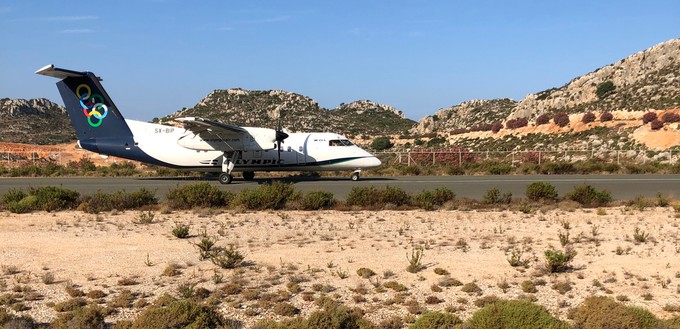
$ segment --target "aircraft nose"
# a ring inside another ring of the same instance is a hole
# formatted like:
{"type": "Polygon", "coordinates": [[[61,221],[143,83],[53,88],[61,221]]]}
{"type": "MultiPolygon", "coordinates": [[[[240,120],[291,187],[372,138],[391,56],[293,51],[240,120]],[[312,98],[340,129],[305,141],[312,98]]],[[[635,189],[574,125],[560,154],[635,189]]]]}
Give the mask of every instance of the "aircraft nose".
{"type": "Polygon", "coordinates": [[[374,157],[365,158],[364,160],[366,164],[364,167],[366,168],[377,167],[381,165],[381,161],[376,157],[372,156],[374,157]]]}

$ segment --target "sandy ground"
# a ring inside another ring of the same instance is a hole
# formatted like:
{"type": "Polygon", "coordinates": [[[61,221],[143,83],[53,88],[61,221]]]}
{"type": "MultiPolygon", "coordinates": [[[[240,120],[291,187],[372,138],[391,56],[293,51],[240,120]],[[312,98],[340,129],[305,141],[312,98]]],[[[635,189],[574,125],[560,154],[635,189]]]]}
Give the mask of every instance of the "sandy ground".
{"type": "MultiPolygon", "coordinates": [[[[16,298],[31,291],[35,300],[24,301],[26,313],[41,321],[49,321],[57,315],[50,304],[70,299],[65,287],[72,284],[84,292],[100,290],[107,294],[99,303],[110,301],[126,289],[136,294],[136,299],[151,302],[163,293],[178,294],[179,285],[191,284],[218,292],[228,283],[236,283],[244,289],[238,294],[219,297],[219,309],[227,316],[249,324],[263,317],[282,319],[272,311],[272,295],[291,302],[306,315],[318,309],[311,300],[325,291],[350,305],[363,308],[368,318],[376,323],[391,316],[406,316],[419,307],[431,310],[450,309],[465,320],[478,308],[473,302],[482,297],[494,295],[501,298],[533,298],[564,320],[568,309],[591,295],[607,295],[647,309],[662,317],[674,315],[661,309],[667,305],[677,305],[680,295],[680,220],[672,208],[658,208],[641,211],[619,207],[600,210],[551,210],[529,214],[507,211],[413,211],[301,212],[295,211],[234,213],[215,211],[156,213],[153,224],[137,224],[141,212],[106,213],[97,215],[75,212],[16,214],[0,213],[0,297],[15,292],[16,298]],[[246,256],[246,265],[236,269],[220,269],[208,261],[200,261],[196,245],[202,232],[218,241],[219,245],[235,244],[246,256]],[[561,250],[559,235],[567,233],[577,253],[572,271],[546,275],[544,251],[551,246],[561,250]],[[424,248],[423,269],[416,273],[407,272],[407,256],[417,247],[424,248]],[[475,282],[482,290],[477,293],[466,293],[458,286],[436,288],[446,276],[464,283],[475,282]],[[530,261],[528,268],[509,266],[508,257],[511,250],[524,250],[522,258],[530,261]],[[191,224],[191,235],[188,239],[178,239],[170,233],[176,223],[191,224]],[[387,281],[395,281],[408,287],[405,293],[382,287],[387,281]],[[521,282],[531,280],[539,284],[535,293],[523,292],[521,282]],[[636,243],[632,237],[636,228],[649,235],[648,242],[636,243]],[[170,263],[179,265],[181,273],[175,276],[162,275],[170,263]],[[364,266],[378,274],[369,279],[361,278],[356,271],[364,266]],[[571,281],[572,290],[561,294],[552,285],[571,281]],[[445,269],[450,275],[435,274],[435,268],[445,269]],[[122,279],[133,279],[137,284],[125,285],[122,279]],[[298,283],[299,288],[293,288],[291,282],[298,283]]],[[[107,321],[135,317],[141,307],[117,308],[107,321]]]]}

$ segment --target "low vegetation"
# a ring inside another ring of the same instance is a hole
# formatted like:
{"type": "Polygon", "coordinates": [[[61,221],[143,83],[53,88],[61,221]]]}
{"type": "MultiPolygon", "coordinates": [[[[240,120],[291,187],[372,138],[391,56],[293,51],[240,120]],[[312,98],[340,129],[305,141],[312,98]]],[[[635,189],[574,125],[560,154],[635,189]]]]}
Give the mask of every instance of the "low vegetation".
{"type": "MultiPolygon", "coordinates": [[[[417,208],[431,210],[442,208],[455,209],[463,205],[467,207],[477,205],[481,208],[491,206],[516,206],[518,210],[531,212],[526,200],[537,203],[553,203],[559,200],[559,196],[554,186],[545,182],[536,182],[528,185],[525,194],[526,199],[513,199],[511,193],[492,188],[482,195],[480,202],[470,202],[470,200],[456,200],[454,192],[446,188],[422,191],[414,195],[408,193],[401,188],[388,186],[381,188],[370,186],[354,186],[344,202],[336,200],[331,193],[323,191],[314,191],[304,194],[295,190],[292,184],[281,182],[262,184],[258,189],[240,191],[236,194],[221,190],[218,186],[207,183],[197,183],[180,186],[169,191],[164,205],[172,209],[228,208],[250,210],[268,210],[291,209],[311,210],[328,209],[347,209],[346,206],[363,209],[380,209],[397,207],[403,209],[417,208]]],[[[48,187],[30,188],[27,192],[17,189],[8,190],[0,198],[0,206],[5,210],[16,213],[24,213],[34,211],[53,211],[75,209],[90,213],[98,213],[108,211],[141,210],[138,223],[153,223],[155,214],[151,211],[159,206],[155,193],[144,188],[134,192],[121,191],[110,193],[98,191],[93,194],[80,197],[78,192],[58,187],[48,187]]],[[[584,184],[575,187],[573,191],[566,194],[563,199],[575,201],[585,207],[601,207],[613,202],[612,194],[605,190],[598,190],[589,185],[584,184]]],[[[182,238],[188,236],[188,227],[178,224],[173,230],[173,235],[182,238]]],[[[659,197],[657,201],[658,206],[668,205],[669,201],[664,198],[659,197]]]]}

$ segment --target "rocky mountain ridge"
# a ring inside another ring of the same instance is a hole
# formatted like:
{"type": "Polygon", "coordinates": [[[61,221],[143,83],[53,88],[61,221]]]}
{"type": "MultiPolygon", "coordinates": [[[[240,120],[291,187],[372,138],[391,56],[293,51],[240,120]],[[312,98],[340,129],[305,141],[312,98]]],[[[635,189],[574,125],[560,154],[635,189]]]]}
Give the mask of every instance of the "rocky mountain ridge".
{"type": "Polygon", "coordinates": [[[0,132],[0,141],[33,144],[57,144],[71,141],[75,139],[75,132],[66,113],[65,108],[44,98],[27,100],[23,99],[16,99],[2,98],[0,101],[0,124],[3,128],[0,132]]]}
{"type": "Polygon", "coordinates": [[[620,110],[631,111],[663,110],[680,107],[680,39],[672,39],[644,50],[587,74],[573,79],[562,87],[549,89],[529,95],[517,102],[509,100],[471,101],[440,110],[434,114],[421,119],[413,130],[415,134],[435,133],[448,134],[457,129],[469,129],[476,125],[490,125],[496,122],[502,123],[512,119],[525,118],[530,121],[543,114],[553,114],[560,112],[575,114],[590,112],[600,113],[620,110]],[[496,104],[504,104],[500,108],[496,104]]]}
{"type": "Polygon", "coordinates": [[[215,90],[198,103],[193,108],[186,108],[160,119],[163,123],[179,117],[194,116],[245,126],[276,127],[280,119],[281,124],[284,129],[295,132],[302,131],[328,131],[342,133],[351,137],[362,136],[392,135],[405,133],[415,125],[415,121],[406,118],[402,112],[390,106],[379,104],[369,100],[361,100],[346,104],[342,104],[338,107],[330,110],[320,107],[317,102],[306,96],[280,90],[245,90],[237,89],[215,90]]]}
{"type": "Polygon", "coordinates": [[[529,95],[519,102],[508,118],[534,118],[544,113],[562,111],[569,113],[582,113],[588,111],[598,112],[620,110],[639,111],[653,109],[664,109],[680,106],[680,39],[673,39],[632,55],[619,61],[574,79],[562,87],[549,89],[538,93],[529,95]]]}

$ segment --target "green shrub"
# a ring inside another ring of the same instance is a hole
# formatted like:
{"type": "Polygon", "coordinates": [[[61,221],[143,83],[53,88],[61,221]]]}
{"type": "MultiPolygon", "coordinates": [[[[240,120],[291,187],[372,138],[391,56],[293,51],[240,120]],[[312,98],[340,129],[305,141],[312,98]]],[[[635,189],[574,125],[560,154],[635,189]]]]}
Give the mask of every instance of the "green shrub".
{"type": "Polygon", "coordinates": [[[563,272],[570,268],[569,264],[578,253],[568,246],[564,251],[557,251],[553,249],[545,250],[544,254],[546,258],[546,264],[547,268],[550,273],[563,272]]]}
{"type": "Polygon", "coordinates": [[[585,299],[583,303],[571,313],[574,323],[577,328],[586,329],[604,328],[637,329],[648,329],[663,328],[661,321],[648,311],[640,308],[627,306],[617,302],[610,298],[601,296],[592,296],[585,299]]]}
{"type": "Polygon", "coordinates": [[[330,208],[334,206],[336,201],[332,193],[324,191],[310,191],[301,199],[300,203],[302,209],[307,210],[314,210],[325,209],[330,208]]]}
{"type": "Polygon", "coordinates": [[[6,310],[2,307],[0,307],[0,328],[5,328],[9,329],[12,328],[21,329],[25,328],[27,329],[34,328],[38,328],[35,322],[30,316],[26,315],[18,316],[11,314],[6,310]]]}
{"type": "Polygon", "coordinates": [[[223,207],[229,204],[229,202],[233,196],[230,192],[220,190],[218,187],[205,182],[203,183],[199,183],[181,186],[169,191],[166,196],[169,206],[174,209],[179,209],[206,208],[223,207]]]}
{"type": "Polygon", "coordinates": [[[78,203],[79,193],[75,191],[70,190],[59,187],[49,186],[35,188],[31,187],[27,193],[17,190],[11,190],[3,195],[4,208],[10,212],[23,213],[36,210],[55,211],[75,208],[78,203]]]}
{"type": "Polygon", "coordinates": [[[211,308],[190,300],[177,300],[171,302],[166,306],[153,306],[146,309],[133,321],[132,329],[166,328],[219,328],[227,323],[218,312],[211,308]]]}
{"type": "Polygon", "coordinates": [[[561,321],[554,317],[543,307],[527,301],[509,300],[504,300],[487,305],[483,308],[475,312],[467,324],[472,328],[479,329],[493,329],[499,328],[512,329],[529,329],[533,328],[540,329],[569,329],[569,325],[561,321]]]}
{"type": "Polygon", "coordinates": [[[172,230],[172,235],[176,237],[182,239],[189,237],[190,225],[186,224],[177,223],[173,229],[172,230]]]}
{"type": "Polygon", "coordinates": [[[258,189],[252,190],[244,190],[237,194],[233,201],[235,205],[239,205],[249,210],[283,209],[287,203],[294,200],[299,197],[300,193],[296,192],[292,184],[280,182],[277,181],[270,184],[263,184],[258,189]]]}
{"type": "Polygon", "coordinates": [[[209,255],[209,259],[216,265],[224,269],[228,269],[237,267],[241,264],[245,257],[236,247],[234,244],[230,244],[228,248],[218,247],[213,247],[209,255]]]}
{"type": "Polygon", "coordinates": [[[599,207],[604,206],[611,202],[613,199],[610,192],[603,190],[599,191],[587,184],[585,184],[574,187],[574,190],[566,195],[566,198],[577,202],[585,207],[599,207]]]}
{"type": "Polygon", "coordinates": [[[279,303],[274,306],[273,310],[275,314],[282,316],[288,316],[288,317],[296,315],[300,313],[300,309],[299,309],[290,303],[288,303],[282,302],[284,303],[279,303]]]}
{"type": "Polygon", "coordinates": [[[377,274],[372,270],[369,268],[362,267],[357,270],[357,275],[363,278],[367,279],[377,274]]]}
{"type": "Polygon", "coordinates": [[[512,170],[512,166],[509,164],[494,164],[490,166],[488,170],[490,174],[495,175],[505,175],[509,174],[512,170]]]}
{"type": "Polygon", "coordinates": [[[390,148],[394,145],[393,144],[389,138],[389,137],[382,136],[380,137],[375,138],[371,144],[371,148],[375,150],[382,151],[390,148]]]}
{"type": "Polygon", "coordinates": [[[509,192],[502,194],[498,188],[493,188],[488,190],[484,195],[482,201],[486,204],[494,205],[501,204],[509,204],[512,200],[512,194],[509,192]]]}
{"type": "Polygon", "coordinates": [[[397,206],[405,205],[410,203],[411,198],[402,188],[386,186],[383,190],[380,190],[380,202],[383,204],[393,204],[397,206]]]}
{"type": "Polygon", "coordinates": [[[431,191],[429,190],[422,191],[416,195],[412,199],[412,204],[417,207],[429,210],[439,207],[443,205],[447,202],[455,199],[455,195],[452,191],[447,188],[437,188],[431,191]]]}
{"type": "Polygon", "coordinates": [[[79,193],[75,191],[53,186],[44,186],[46,187],[30,188],[28,194],[37,196],[37,206],[39,210],[52,211],[71,209],[75,208],[78,204],[79,193]]]}
{"type": "Polygon", "coordinates": [[[370,186],[354,186],[351,190],[347,197],[346,202],[350,205],[354,205],[363,207],[374,206],[380,202],[380,197],[377,188],[370,186]]]}
{"type": "Polygon", "coordinates": [[[414,324],[409,327],[411,329],[455,329],[459,325],[463,323],[461,319],[454,315],[450,313],[446,312],[427,312],[421,316],[416,320],[414,324]]]}
{"type": "Polygon", "coordinates": [[[375,326],[365,319],[359,310],[353,310],[343,305],[339,305],[335,303],[327,304],[322,311],[317,311],[311,314],[305,322],[304,325],[296,328],[317,329],[355,329],[374,328],[375,326]]]}
{"type": "Polygon", "coordinates": [[[596,94],[599,99],[603,99],[613,92],[616,88],[614,84],[611,80],[607,80],[597,85],[596,92],[596,94]]]}
{"type": "Polygon", "coordinates": [[[6,205],[10,203],[22,201],[21,200],[26,197],[26,193],[22,190],[13,188],[6,192],[2,195],[2,205],[6,205]]]}
{"type": "Polygon", "coordinates": [[[102,329],[106,328],[104,320],[106,315],[104,309],[99,306],[89,306],[87,307],[80,307],[70,312],[61,314],[50,324],[50,328],[55,329],[102,329]]]}
{"type": "Polygon", "coordinates": [[[383,189],[378,189],[372,186],[369,187],[357,186],[352,188],[346,200],[347,204],[365,207],[382,207],[387,204],[392,204],[398,206],[406,205],[410,202],[411,198],[404,190],[400,188],[387,186],[383,189]]]}
{"type": "Polygon", "coordinates": [[[37,202],[37,197],[33,195],[28,195],[22,199],[17,202],[12,202],[5,204],[4,208],[10,212],[19,214],[22,213],[27,213],[38,209],[37,202]]]}
{"type": "Polygon", "coordinates": [[[118,210],[124,210],[137,209],[145,206],[157,204],[158,200],[153,192],[144,188],[134,192],[119,191],[110,193],[99,191],[92,195],[83,197],[79,209],[80,209],[88,213],[97,213],[105,211],[118,210]]]}
{"type": "Polygon", "coordinates": [[[536,201],[554,201],[558,199],[558,194],[555,188],[552,184],[545,182],[534,182],[527,186],[525,195],[529,200],[536,201]]]}

